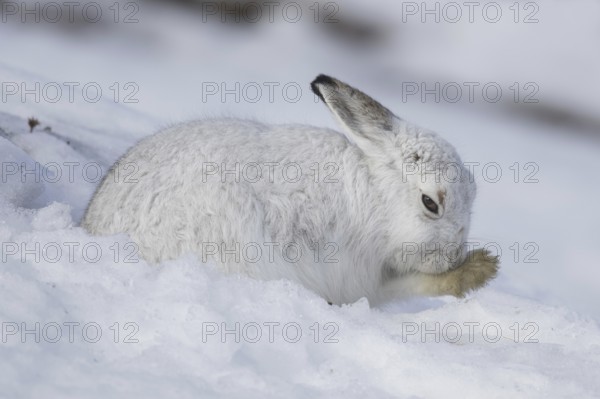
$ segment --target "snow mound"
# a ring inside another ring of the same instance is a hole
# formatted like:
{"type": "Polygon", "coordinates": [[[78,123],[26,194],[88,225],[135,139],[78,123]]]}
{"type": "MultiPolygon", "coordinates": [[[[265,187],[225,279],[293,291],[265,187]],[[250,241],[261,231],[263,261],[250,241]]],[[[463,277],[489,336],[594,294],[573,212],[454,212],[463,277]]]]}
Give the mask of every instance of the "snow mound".
{"type": "Polygon", "coordinates": [[[45,189],[43,181],[32,176],[27,177],[31,171],[34,174],[39,165],[24,151],[5,138],[0,137],[0,158],[2,162],[0,200],[18,206],[26,206],[32,201],[41,196],[45,189]]]}

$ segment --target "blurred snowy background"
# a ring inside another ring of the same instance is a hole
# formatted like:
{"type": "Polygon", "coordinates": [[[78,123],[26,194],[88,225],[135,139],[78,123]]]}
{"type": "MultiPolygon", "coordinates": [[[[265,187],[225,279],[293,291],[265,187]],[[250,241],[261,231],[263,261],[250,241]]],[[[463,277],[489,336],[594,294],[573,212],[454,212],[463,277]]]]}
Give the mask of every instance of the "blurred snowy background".
{"type": "Polygon", "coordinates": [[[0,345],[0,397],[103,397],[120,394],[190,397],[440,397],[598,397],[600,389],[594,370],[600,369],[600,274],[597,199],[600,195],[600,2],[595,0],[516,2],[407,2],[373,0],[262,2],[152,1],[132,2],[0,2],[0,160],[3,166],[0,187],[0,240],[3,244],[0,283],[2,338],[0,345]],[[115,255],[115,244],[124,252],[128,237],[90,237],[77,225],[99,179],[89,179],[98,168],[105,170],[136,141],[170,124],[203,117],[232,116],[278,123],[295,122],[338,128],[330,114],[309,90],[309,84],[318,73],[327,73],[366,91],[401,117],[439,132],[456,146],[464,161],[472,163],[479,186],[470,240],[490,245],[501,255],[502,269],[496,282],[465,300],[445,298],[391,304],[382,309],[371,309],[364,303],[332,308],[309,292],[284,282],[258,282],[223,276],[191,257],[154,268],[141,261],[131,265],[115,255]],[[306,337],[298,342],[222,342],[216,335],[203,343],[203,323],[272,322],[303,324],[336,323],[339,343],[316,343],[306,337]],[[464,337],[457,344],[406,334],[406,323],[461,323],[472,322],[501,324],[502,339],[496,343],[464,337]],[[33,327],[37,321],[43,326],[70,321],[102,325],[103,339],[93,344],[78,338],[53,343],[33,327]],[[22,260],[23,247],[95,243],[104,248],[98,262],[87,262],[81,251],[53,262],[50,255],[22,260]],[[113,343],[115,329],[124,334],[127,321],[138,325],[137,344],[113,343]],[[514,342],[514,323],[524,336],[526,322],[535,326],[537,343],[514,342]],[[11,167],[25,162],[34,172],[23,182],[11,167]],[[30,134],[29,117],[40,122],[30,134]],[[35,332],[23,337],[23,322],[35,332]],[[74,178],[66,178],[71,164],[74,178]]]}

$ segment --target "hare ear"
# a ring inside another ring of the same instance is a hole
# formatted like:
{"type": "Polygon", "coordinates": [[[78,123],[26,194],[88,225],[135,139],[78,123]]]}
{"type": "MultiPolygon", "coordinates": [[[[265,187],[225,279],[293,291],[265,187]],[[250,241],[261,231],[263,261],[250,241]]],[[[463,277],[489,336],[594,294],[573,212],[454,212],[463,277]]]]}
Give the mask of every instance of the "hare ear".
{"type": "Polygon", "coordinates": [[[395,115],[381,104],[362,92],[334,78],[320,74],[311,84],[312,90],[328,107],[346,129],[350,140],[359,145],[366,139],[370,141],[378,142],[393,133],[395,115]]]}

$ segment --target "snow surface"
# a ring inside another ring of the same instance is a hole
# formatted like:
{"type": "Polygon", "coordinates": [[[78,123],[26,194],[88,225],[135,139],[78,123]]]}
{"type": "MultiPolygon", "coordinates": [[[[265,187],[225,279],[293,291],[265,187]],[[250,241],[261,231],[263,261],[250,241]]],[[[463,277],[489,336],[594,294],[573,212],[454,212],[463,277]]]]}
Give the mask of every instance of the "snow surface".
{"type": "Polygon", "coordinates": [[[401,24],[399,7],[387,0],[370,7],[354,0],[341,4],[341,10],[375,23],[390,37],[379,47],[362,50],[330,38],[312,22],[263,24],[234,30],[217,23],[201,23],[193,12],[164,9],[154,3],[140,3],[140,23],[85,26],[75,35],[57,24],[19,26],[10,22],[0,25],[0,62],[1,83],[96,82],[105,90],[100,102],[66,101],[2,100],[0,112],[0,235],[2,263],[0,270],[0,322],[0,397],[181,397],[337,397],[355,398],[600,397],[600,309],[597,218],[594,205],[600,193],[597,183],[600,142],[597,130],[581,130],[514,116],[501,104],[455,105],[399,101],[401,70],[413,79],[448,77],[457,81],[539,81],[541,103],[558,104],[590,118],[598,115],[598,67],[598,2],[540,2],[540,23],[528,27],[508,24],[401,24]],[[472,226],[472,240],[497,243],[502,252],[500,277],[489,286],[463,300],[450,298],[420,299],[373,309],[365,301],[334,308],[309,291],[286,281],[261,282],[224,274],[190,256],[153,267],[135,257],[128,236],[91,237],[77,225],[98,181],[94,171],[107,169],[134,141],[176,121],[218,115],[258,118],[270,122],[297,122],[336,127],[328,112],[308,91],[308,83],[320,72],[336,75],[373,95],[401,116],[443,133],[467,162],[499,163],[504,177],[495,184],[476,173],[479,185],[472,226]],[[283,101],[280,91],[273,102],[202,100],[202,82],[242,82],[297,82],[305,90],[298,102],[283,101]],[[114,102],[109,88],[114,82],[138,84],[137,103],[114,102]],[[538,166],[537,183],[523,183],[528,161],[538,166]],[[42,123],[30,134],[26,118],[36,116],[42,123]],[[518,161],[522,172],[517,184],[509,167],[518,161]],[[22,180],[14,165],[33,171],[22,180]],[[535,264],[524,259],[536,247],[535,264]],[[224,328],[234,330],[239,322],[239,333],[222,334],[224,328]],[[511,248],[516,242],[520,250],[518,259],[511,248]]]}

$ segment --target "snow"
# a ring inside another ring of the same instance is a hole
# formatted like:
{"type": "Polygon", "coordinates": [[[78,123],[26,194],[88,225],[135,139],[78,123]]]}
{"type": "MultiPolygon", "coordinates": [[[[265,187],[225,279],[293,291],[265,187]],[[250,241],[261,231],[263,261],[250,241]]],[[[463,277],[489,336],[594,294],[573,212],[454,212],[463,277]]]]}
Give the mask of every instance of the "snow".
{"type": "Polygon", "coordinates": [[[598,67],[598,4],[590,1],[540,3],[540,23],[529,26],[478,23],[440,24],[401,23],[401,9],[389,0],[378,1],[375,8],[354,0],[340,4],[342,15],[361,15],[364,21],[374,21],[389,37],[379,48],[362,50],[331,38],[307,18],[296,24],[279,22],[232,29],[217,22],[201,23],[193,12],[167,8],[154,3],[140,3],[140,24],[98,24],[80,27],[74,36],[60,24],[1,24],[0,59],[0,81],[42,85],[53,82],[96,83],[104,90],[99,102],[87,102],[78,93],[71,103],[65,94],[57,103],[9,95],[0,108],[0,235],[2,263],[0,270],[0,384],[2,397],[295,397],[445,397],[600,397],[600,348],[597,243],[597,216],[594,211],[600,142],[597,128],[576,128],[515,116],[507,103],[450,104],[399,100],[403,72],[412,80],[499,81],[506,89],[511,81],[537,81],[540,103],[556,105],[593,120],[598,110],[598,67]],[[336,75],[375,96],[399,115],[444,134],[467,162],[476,162],[479,190],[473,217],[472,240],[495,244],[503,251],[499,279],[465,299],[424,298],[371,309],[365,300],[340,307],[330,306],[310,291],[286,281],[256,281],[240,276],[227,276],[191,255],[153,267],[138,258],[128,236],[91,237],[78,224],[100,176],[131,145],[144,136],[178,121],[217,115],[248,117],[271,122],[298,122],[337,128],[333,119],[308,91],[308,83],[320,72],[336,75]],[[225,84],[278,82],[273,102],[264,94],[256,103],[215,95],[203,99],[203,83],[225,84]],[[303,90],[298,102],[287,101],[280,88],[291,81],[303,90]],[[497,183],[481,170],[491,162],[498,162],[504,175],[497,183]],[[132,104],[123,101],[128,81],[139,87],[132,104]],[[30,134],[26,118],[38,118],[42,124],[30,134]],[[118,81],[121,97],[116,103],[110,87],[118,81]],[[536,184],[523,181],[537,165],[536,184]],[[519,162],[519,180],[514,182],[514,162],[519,162]]]}

